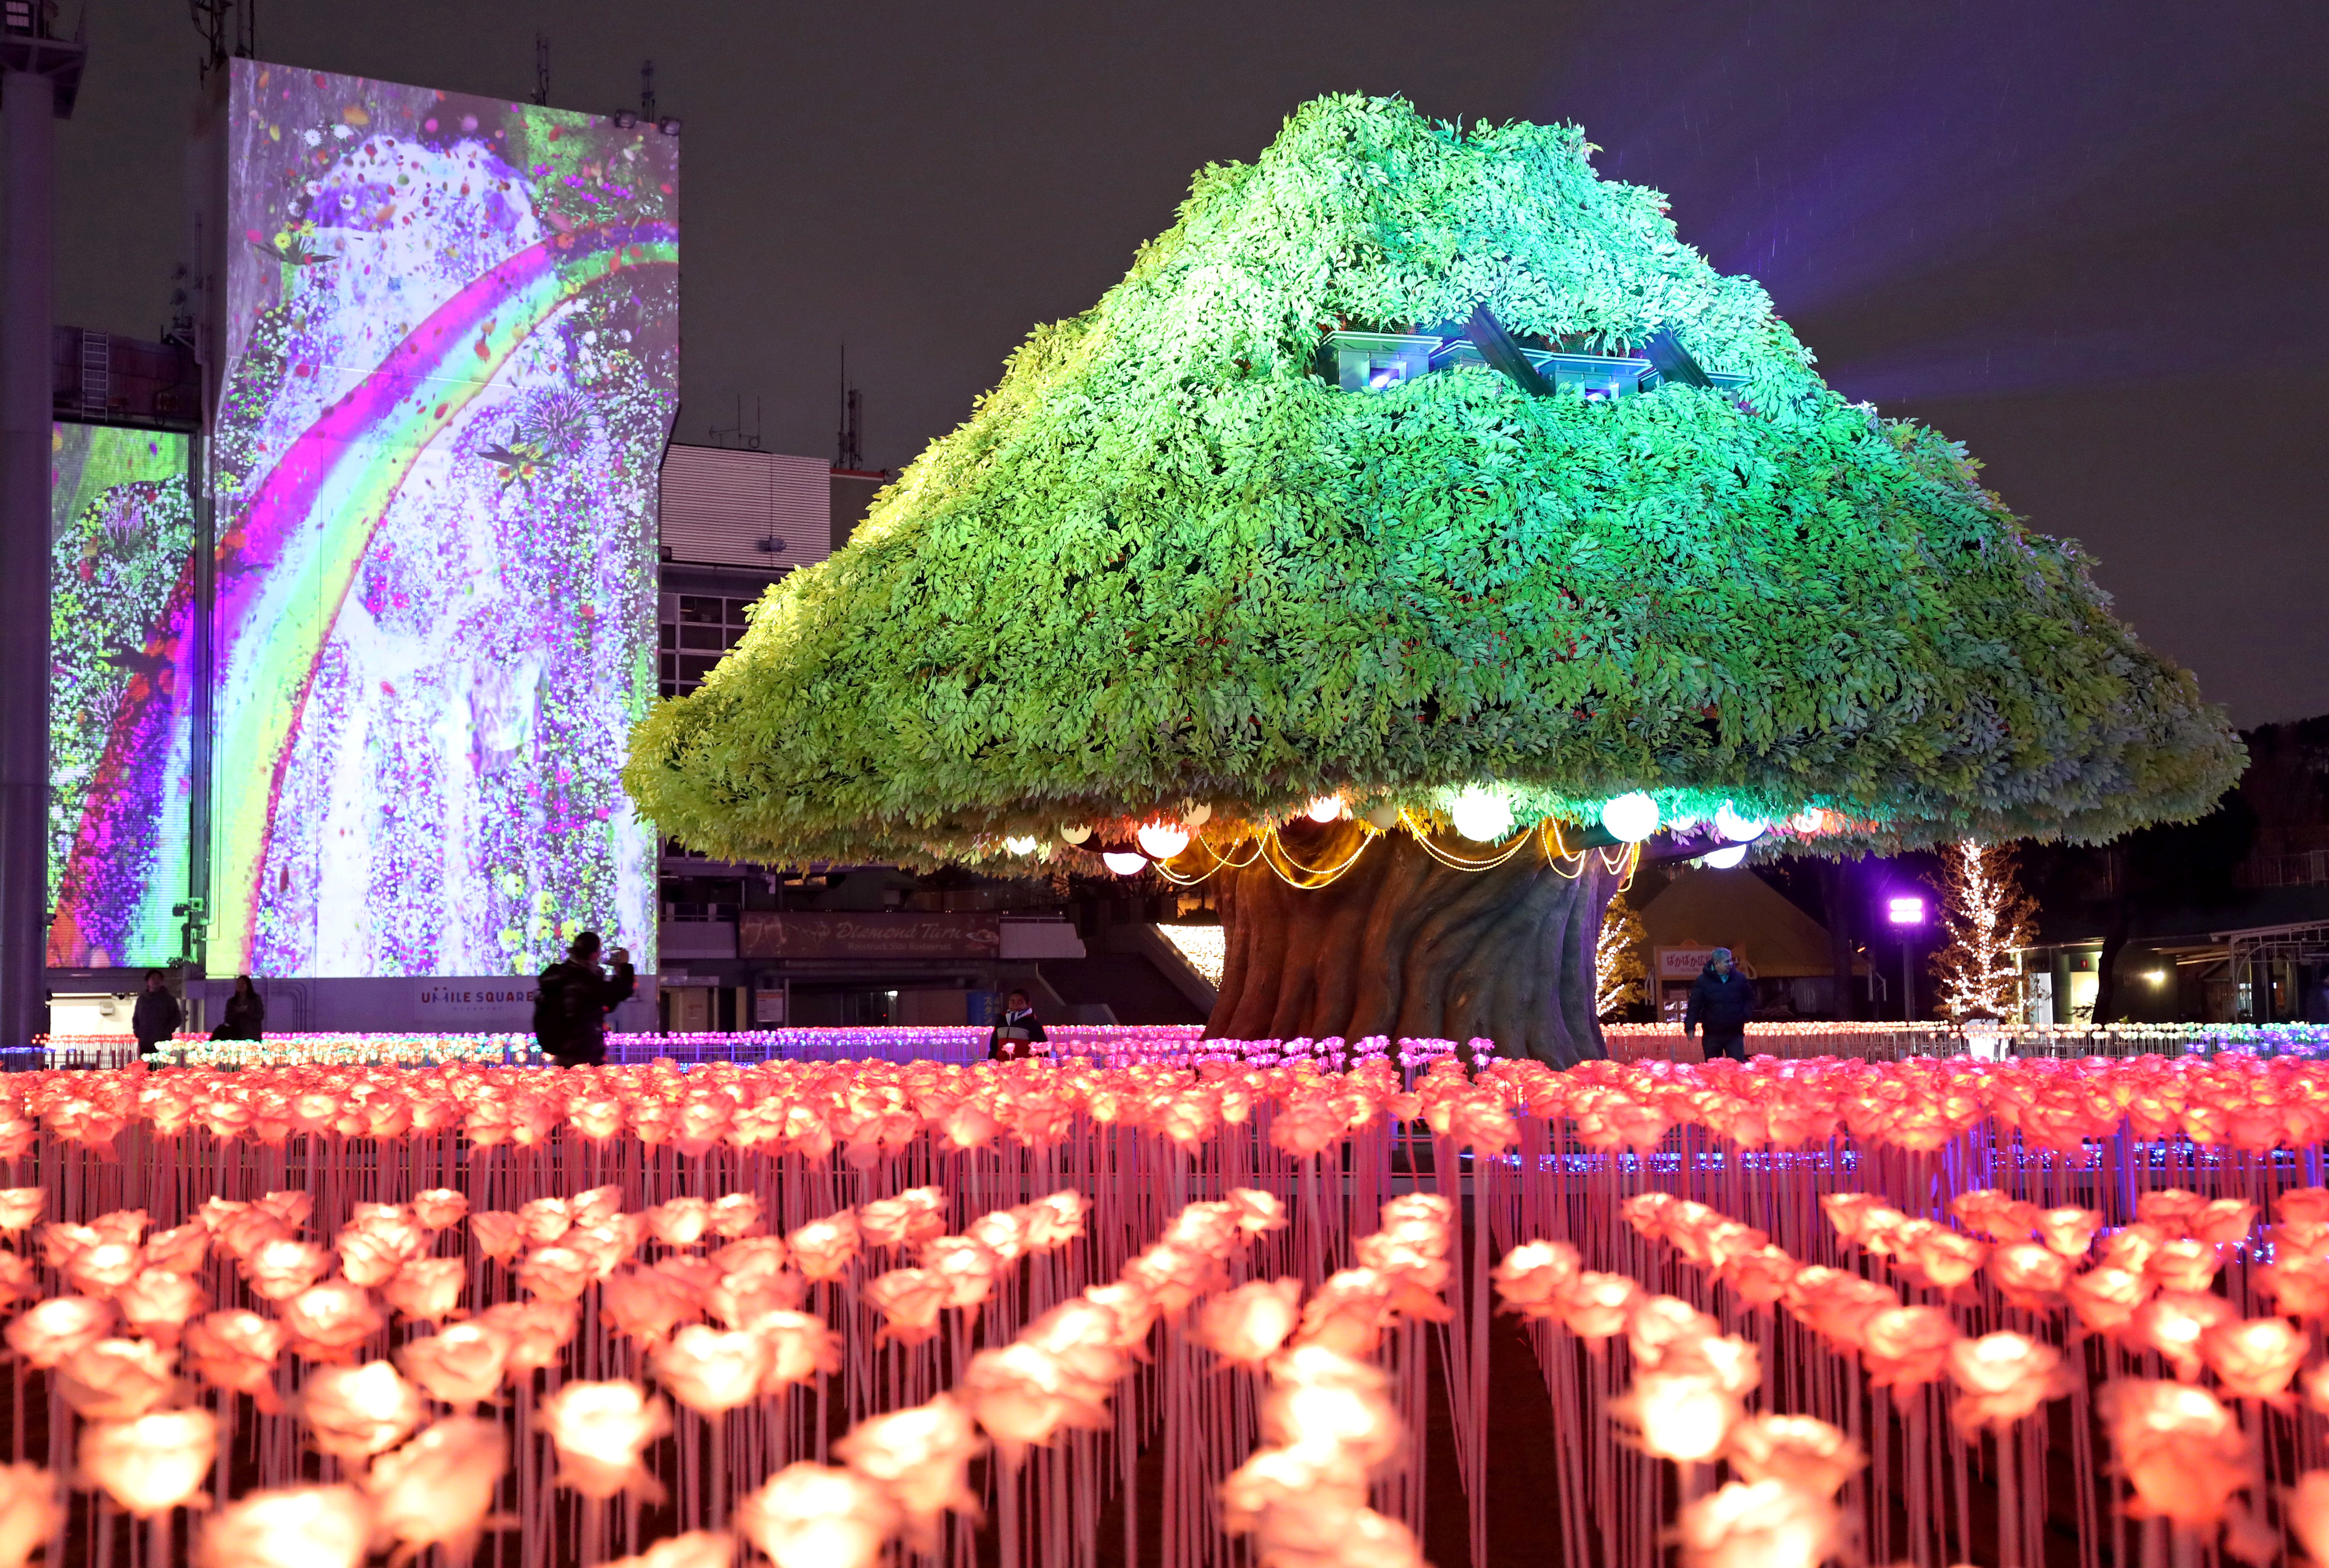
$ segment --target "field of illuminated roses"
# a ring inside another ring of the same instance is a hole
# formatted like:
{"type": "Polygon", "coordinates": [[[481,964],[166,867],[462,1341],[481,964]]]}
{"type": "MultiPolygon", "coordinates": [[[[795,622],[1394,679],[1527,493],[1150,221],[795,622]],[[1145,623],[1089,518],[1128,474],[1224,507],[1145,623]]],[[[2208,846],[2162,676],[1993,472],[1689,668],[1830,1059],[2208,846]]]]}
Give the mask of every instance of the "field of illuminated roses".
{"type": "Polygon", "coordinates": [[[30,1072],[0,1077],[0,1295],[7,1299],[0,1568],[26,1562],[351,1568],[363,1561],[838,1568],[884,1562],[1383,1568],[1528,1560],[1770,1568],[1841,1562],[2124,1563],[2329,1557],[2327,1066],[2293,1058],[1590,1064],[1570,1072],[1421,1053],[1359,1064],[778,1063],[552,1070],[458,1064],[30,1072]],[[1539,1379],[1491,1375],[1532,1354],[1539,1379]]]}

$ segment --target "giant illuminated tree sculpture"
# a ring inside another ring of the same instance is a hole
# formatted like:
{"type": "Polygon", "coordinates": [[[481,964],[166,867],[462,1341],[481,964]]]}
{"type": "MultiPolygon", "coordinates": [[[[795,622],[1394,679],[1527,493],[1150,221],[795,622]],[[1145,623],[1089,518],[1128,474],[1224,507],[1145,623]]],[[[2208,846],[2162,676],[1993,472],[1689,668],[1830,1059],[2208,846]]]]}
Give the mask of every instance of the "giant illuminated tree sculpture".
{"type": "Polygon", "coordinates": [[[1708,820],[1843,848],[1994,836],[2108,837],[2136,823],[2202,811],[2233,775],[2238,746],[2187,675],[2136,643],[2069,545],[2024,531],[1944,438],[1837,398],[1752,280],[1720,276],[1678,239],[1655,193],[1597,179],[1574,128],[1437,126],[1400,101],[1341,96],[1306,105],[1259,161],[1203,170],[1177,222],[1090,311],[1036,331],[969,420],[905,471],[846,550],[772,590],[744,641],[694,696],[662,706],[637,732],[626,782],[665,833],[736,857],[991,864],[1159,856],[1171,877],[1224,876],[1228,957],[1213,1029],[1240,1035],[1478,1034],[1551,1061],[1597,1053],[1594,948],[1631,839],[1708,820]]]}

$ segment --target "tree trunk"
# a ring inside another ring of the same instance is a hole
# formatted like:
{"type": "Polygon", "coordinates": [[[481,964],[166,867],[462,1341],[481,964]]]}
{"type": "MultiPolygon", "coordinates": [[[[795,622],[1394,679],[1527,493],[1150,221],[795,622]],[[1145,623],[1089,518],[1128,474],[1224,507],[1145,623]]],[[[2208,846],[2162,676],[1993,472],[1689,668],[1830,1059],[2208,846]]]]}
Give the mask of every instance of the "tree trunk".
{"type": "Polygon", "coordinates": [[[1820,864],[1820,882],[1830,943],[1834,1017],[1844,1022],[1857,1017],[1858,1008],[1853,988],[1854,951],[1852,936],[1848,883],[1844,866],[1837,861],[1825,861],[1820,864]]]}
{"type": "MultiPolygon", "coordinates": [[[[1556,864],[1535,840],[1499,867],[1473,873],[1443,865],[1402,829],[1368,842],[1349,871],[1324,888],[1292,887],[1262,860],[1223,874],[1224,973],[1208,1033],[1219,1038],[1363,1037],[1491,1038],[1505,1058],[1531,1057],[1562,1066],[1607,1055],[1595,1013],[1597,942],[1604,913],[1618,881],[1596,853],[1556,864]]],[[[1363,829],[1345,822],[1319,829],[1304,823],[1285,829],[1284,841],[1295,863],[1323,867],[1340,865],[1360,846],[1363,829]]]]}

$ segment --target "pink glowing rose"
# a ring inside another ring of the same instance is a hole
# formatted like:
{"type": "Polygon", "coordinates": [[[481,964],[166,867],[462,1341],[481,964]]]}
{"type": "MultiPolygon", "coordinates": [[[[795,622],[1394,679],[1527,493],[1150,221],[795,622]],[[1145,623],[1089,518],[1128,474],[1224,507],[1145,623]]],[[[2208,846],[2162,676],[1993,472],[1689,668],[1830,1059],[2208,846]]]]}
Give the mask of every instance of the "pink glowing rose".
{"type": "Polygon", "coordinates": [[[382,1289],[381,1295],[387,1304],[403,1318],[439,1323],[454,1311],[467,1276],[467,1264],[456,1258],[420,1258],[408,1262],[382,1289]]]}
{"type": "Polygon", "coordinates": [[[792,1257],[802,1273],[814,1283],[838,1278],[854,1258],[860,1246],[860,1234],[853,1212],[846,1211],[825,1219],[813,1221],[791,1233],[787,1239],[792,1257]]]}
{"type": "Polygon", "coordinates": [[[2185,1526],[2205,1527],[2220,1520],[2231,1496],[2249,1483],[2249,1441],[2233,1419],[2211,1393],[2184,1384],[2122,1379],[2103,1384],[2098,1404],[2108,1426],[2117,1467],[2138,1495],[2130,1511],[2140,1516],[2165,1517],[2185,1526]]]}
{"type": "Polygon", "coordinates": [[[2003,1331],[1972,1339],[1959,1339],[1948,1349],[1948,1373],[1959,1392],[1950,1414],[1959,1431],[1969,1437],[1985,1428],[2003,1431],[2048,1401],[2070,1393],[2077,1381],[2077,1368],[2063,1365],[2060,1351],[2018,1332],[2003,1331]]]}
{"type": "Polygon", "coordinates": [[[754,1234],[760,1223],[761,1214],[759,1198],[750,1192],[734,1192],[714,1200],[712,1205],[711,1227],[714,1233],[731,1240],[740,1239],[754,1234]]]}
{"type": "Polygon", "coordinates": [[[1210,1300],[1201,1311],[1194,1338],[1233,1365],[1258,1366],[1278,1352],[1302,1319],[1300,1280],[1292,1278],[1254,1281],[1210,1300]]]}
{"type": "MultiPolygon", "coordinates": [[[[572,1227],[574,1222],[570,1201],[554,1197],[541,1197],[522,1204],[515,1216],[523,1242],[530,1247],[546,1246],[555,1242],[572,1227]]],[[[483,1216],[473,1216],[473,1227],[476,1219],[483,1216]]]]}
{"type": "Polygon", "coordinates": [[[280,1320],[294,1353],[306,1359],[340,1364],[353,1359],[363,1343],[385,1327],[386,1321],[366,1291],[344,1280],[335,1279],[308,1288],[281,1303],[280,1320]]]}
{"type": "Polygon", "coordinates": [[[796,1273],[781,1270],[770,1273],[755,1272],[726,1275],[704,1294],[703,1301],[711,1312],[731,1328],[746,1328],[768,1313],[797,1310],[802,1304],[808,1286],[805,1279],[796,1273]]]}
{"type": "Polygon", "coordinates": [[[1889,1288],[1849,1271],[1821,1265],[1808,1265],[1798,1270],[1782,1299],[1790,1314],[1839,1350],[1857,1350],[1863,1344],[1867,1322],[1876,1315],[1900,1307],[1898,1295],[1889,1288]]]}
{"type": "Polygon", "coordinates": [[[966,1236],[940,1236],[923,1243],[921,1260],[922,1271],[941,1280],[948,1288],[948,1307],[976,1308],[989,1297],[1005,1261],[985,1243],[966,1236]]]}
{"type": "Polygon", "coordinates": [[[1559,1310],[1564,1325],[1579,1337],[1598,1344],[1624,1331],[1644,1293],[1639,1284],[1626,1275],[1584,1270],[1560,1299],[1559,1310]]]}
{"type": "Polygon", "coordinates": [[[592,1259],[569,1246],[545,1246],[532,1252],[515,1271],[519,1283],[528,1292],[547,1300],[570,1302],[578,1299],[598,1276],[592,1259]]]}
{"type": "Polygon", "coordinates": [[[110,1338],[85,1346],[61,1359],[55,1369],[57,1386],[66,1403],[80,1416],[94,1421],[126,1421],[143,1414],[162,1403],[174,1391],[171,1352],[150,1341],[110,1338]]]}
{"type": "Polygon", "coordinates": [[[311,1288],[329,1269],[332,1255],[314,1244],[280,1237],[261,1242],[242,1258],[241,1273],[254,1293],[268,1300],[281,1302],[311,1288]]]}
{"type": "Polygon", "coordinates": [[[195,1568],[358,1568],[366,1556],[372,1526],[370,1507],[361,1493],[349,1486],[309,1486],[256,1492],[214,1515],[203,1531],[195,1554],[195,1568]]]}
{"type": "Polygon", "coordinates": [[[1724,1454],[1735,1472],[1747,1481],[1777,1480],[1820,1497],[1834,1497],[1867,1461],[1859,1445],[1843,1431],[1827,1422],[1802,1415],[1752,1415],[1731,1427],[1724,1454]]]}
{"type": "Polygon", "coordinates": [[[191,1223],[158,1233],[150,1238],[146,1246],[146,1262],[149,1269],[158,1268],[189,1275],[201,1268],[206,1257],[211,1238],[209,1232],[198,1223],[191,1223]]]}
{"type": "Polygon", "coordinates": [[[30,1308],[9,1325],[5,1336],[8,1346],[30,1366],[45,1369],[58,1365],[66,1357],[108,1337],[116,1322],[116,1310],[111,1302],[94,1298],[70,1296],[49,1299],[30,1308]]]}
{"type": "Polygon", "coordinates": [[[523,1377],[553,1365],[576,1331],[579,1315],[574,1301],[535,1300],[523,1303],[501,1303],[479,1315],[477,1321],[489,1324],[505,1334],[508,1341],[507,1365],[513,1378],[523,1377]]]}
{"type": "Polygon", "coordinates": [[[668,1246],[680,1247],[693,1246],[707,1233],[712,1221],[711,1202],[701,1197],[682,1195],[642,1211],[651,1234],[668,1246]]]}
{"type": "Polygon", "coordinates": [[[718,1330],[699,1323],[680,1328],[651,1358],[657,1380],[684,1406],[712,1417],[743,1405],[754,1398],[768,1365],[768,1346],[759,1336],[748,1332],[718,1330]]]}
{"type": "Polygon", "coordinates": [[[363,1288],[375,1288],[393,1279],[410,1254],[393,1236],[372,1230],[351,1227],[342,1233],[337,1243],[342,1275],[350,1282],[363,1288]]]}
{"type": "Polygon", "coordinates": [[[0,1232],[19,1233],[29,1229],[45,1209],[48,1191],[41,1187],[21,1188],[0,1189],[0,1232]]]}
{"type": "Polygon", "coordinates": [[[738,1503],[735,1529],[768,1556],[778,1568],[868,1568],[878,1560],[884,1544],[899,1521],[899,1510],[882,1486],[852,1471],[799,1460],[778,1471],[768,1482],[738,1503]]]}
{"type": "Polygon", "coordinates": [[[50,1471],[27,1463],[0,1464],[0,1568],[24,1568],[33,1553],[46,1544],[63,1519],[63,1505],[55,1477],[50,1471]]]}
{"type": "Polygon", "coordinates": [[[1240,1232],[1248,1237],[1287,1228],[1289,1223],[1283,1202],[1271,1193],[1259,1189],[1231,1188],[1224,1197],[1240,1232]]]}
{"type": "Polygon", "coordinates": [[[731,1532],[693,1531],[655,1543],[643,1553],[606,1563],[601,1568],[732,1568],[737,1543],[731,1532]]]}
{"type": "Polygon", "coordinates": [[[769,1358],[759,1385],[761,1394],[775,1395],[814,1376],[836,1374],[846,1362],[842,1338],[814,1315],[787,1310],[765,1313],[747,1327],[767,1345],[769,1358]]]}
{"type": "Polygon", "coordinates": [[[109,1295],[127,1283],[146,1265],[142,1247],[118,1240],[100,1240],[90,1245],[75,1250],[59,1261],[67,1279],[76,1290],[90,1295],[109,1295]]]}
{"type": "Polygon", "coordinates": [[[858,1214],[862,1242],[868,1246],[909,1247],[945,1233],[945,1195],[940,1187],[914,1188],[888,1199],[874,1200],[860,1206],[858,1214]]]}
{"type": "Polygon", "coordinates": [[[608,1277],[600,1289],[600,1308],[609,1325],[649,1350],[661,1343],[679,1322],[696,1316],[702,1307],[702,1293],[662,1269],[635,1270],[608,1277]]]}
{"type": "Polygon", "coordinates": [[[558,1482],[590,1497],[606,1499],[629,1490],[658,1502],[664,1491],[639,1462],[644,1450],[671,1430],[666,1408],[632,1383],[568,1383],[541,1403],[537,1419],[542,1430],[548,1433],[559,1456],[558,1482]]]}
{"type": "Polygon", "coordinates": [[[231,1309],[213,1312],[189,1325],[183,1338],[189,1368],[211,1385],[224,1390],[251,1393],[264,1411],[277,1408],[272,1379],[277,1359],[288,1342],[288,1333],[280,1324],[247,1310],[231,1309]]]}
{"type": "Polygon", "coordinates": [[[2124,1327],[2151,1293],[2152,1286],[2141,1272],[2108,1264],[2101,1264],[2072,1276],[2064,1285],[2064,1294],[2086,1328],[2098,1332],[2113,1332],[2124,1327]]]}
{"type": "Polygon", "coordinates": [[[1274,1510],[1289,1506],[1352,1510],[1364,1507],[1367,1492],[1364,1471],[1332,1448],[1323,1445],[1301,1448],[1260,1448],[1224,1480],[1219,1489],[1224,1527],[1239,1535],[1256,1529],[1274,1510]]]}
{"type": "Polygon", "coordinates": [[[185,1275],[165,1269],[149,1267],[115,1294],[115,1301],[126,1322],[138,1333],[165,1346],[174,1347],[186,1323],[208,1309],[208,1297],[200,1285],[185,1275]]]}
{"type": "Polygon", "coordinates": [[[508,1461],[508,1440],[498,1422],[456,1415],[435,1422],[401,1448],[378,1456],[362,1484],[372,1503],[375,1542],[395,1541],[407,1555],[441,1543],[459,1561],[477,1536],[508,1461]]]}
{"type": "MultiPolygon", "coordinates": [[[[1023,1222],[1027,1248],[1036,1252],[1051,1252],[1084,1235],[1089,1201],[1073,1190],[1061,1190],[1034,1200],[1015,1211],[1023,1222]]],[[[939,1224],[941,1216],[935,1207],[929,1215],[929,1223],[939,1224]]],[[[943,1195],[938,1194],[938,1204],[942,1206],[943,1195]]],[[[935,1194],[938,1189],[922,1189],[935,1194]]]]}
{"type": "Polygon", "coordinates": [[[1580,1271],[1580,1256],[1576,1247],[1564,1242],[1536,1241],[1511,1248],[1491,1273],[1503,1307],[1535,1319],[1557,1316],[1562,1296],[1573,1286],[1580,1271]]]}
{"type": "Polygon", "coordinates": [[[416,1193],[410,1202],[414,1216],[422,1226],[432,1231],[440,1231],[458,1225],[467,1215],[469,1207],[467,1195],[453,1189],[430,1189],[416,1193]]]}
{"type": "MultiPolygon", "coordinates": [[[[1004,1209],[991,1212],[976,1219],[966,1229],[966,1237],[985,1248],[1002,1264],[1006,1265],[1015,1261],[1029,1250],[1026,1239],[1026,1222],[1016,1210],[1004,1209]]],[[[928,1247],[950,1239],[940,1237],[925,1245],[926,1261],[928,1247]]]]}
{"type": "Polygon", "coordinates": [[[976,1517],[980,1506],[966,1484],[966,1467],[985,1447],[966,1411],[950,1395],[942,1395],[926,1404],[863,1420],[833,1447],[852,1471],[880,1487],[904,1516],[910,1535],[919,1550],[932,1551],[937,1548],[936,1520],[948,1509],[976,1517]]]}
{"type": "Polygon", "coordinates": [[[2244,1321],[2225,1320],[2212,1324],[2202,1332],[2198,1347],[2202,1357],[2231,1397],[2262,1399],[2286,1409],[2294,1408],[2287,1391],[2309,1348],[2305,1336],[2278,1317],[2244,1321]]]}
{"type": "Polygon", "coordinates": [[[2044,1311],[2060,1306],[2071,1271],[2070,1261],[2039,1243],[2023,1242],[1999,1246],[1991,1256],[1988,1271],[2007,1303],[2029,1311],[2044,1311]]]}
{"type": "Polygon", "coordinates": [[[2041,1242],[2051,1250],[2075,1261],[2087,1254],[2094,1234],[2101,1227],[2102,1216],[2098,1212],[2073,1207],[2064,1207],[2042,1212],[2038,1217],[2036,1228],[2041,1242]]]}
{"type": "Polygon", "coordinates": [[[397,1350],[397,1362],[405,1375],[433,1397],[454,1406],[471,1407],[492,1397],[505,1374],[511,1344],[510,1335],[496,1325],[480,1321],[452,1325],[437,1335],[412,1339],[397,1350]]]}
{"type": "Polygon", "coordinates": [[[140,1414],[133,1419],[95,1422],[83,1429],[77,1455],[84,1482],[101,1488],[123,1508],[140,1518],[152,1518],[191,1500],[215,1462],[217,1418],[205,1410],[177,1410],[140,1414]]]}
{"type": "Polygon", "coordinates": [[[1107,1423],[1099,1391],[1074,1376],[1063,1360],[1023,1343],[976,1353],[956,1391],[976,1419],[1007,1456],[1014,1457],[1027,1446],[1047,1443],[1062,1427],[1098,1429],[1107,1423]]]}
{"type": "Polygon", "coordinates": [[[1611,1416],[1633,1428],[1636,1441],[1645,1451],[1657,1457],[1684,1463],[1708,1462],[1722,1451],[1731,1429],[1743,1413],[1738,1395],[1725,1389],[1719,1379],[1706,1373],[1646,1370],[1637,1374],[1630,1389],[1609,1405],[1611,1416]]]}
{"type": "Polygon", "coordinates": [[[300,1412],[312,1429],[317,1450],[345,1459],[365,1459],[397,1444],[418,1425],[423,1413],[418,1393],[384,1360],[350,1368],[325,1366],[311,1372],[299,1395],[300,1412]]]}
{"type": "MultiPolygon", "coordinates": [[[[2311,1470],[2301,1475],[2294,1486],[2283,1490],[2285,1520],[2316,1568],[2329,1563],[2329,1470],[2311,1470]]],[[[0,1568],[7,1568],[7,1559],[0,1556],[0,1568]]]]}
{"type": "Polygon", "coordinates": [[[1825,1497],[1775,1478],[1751,1482],[1733,1482],[1682,1507],[1670,1537],[1679,1544],[1682,1568],[1816,1568],[1835,1553],[1841,1540],[1841,1517],[1834,1504],[1825,1497]]]}
{"type": "Polygon", "coordinates": [[[2121,1334],[2128,1344],[2150,1347],[2166,1358],[2183,1381],[2196,1381],[2202,1365],[2200,1345],[2202,1336],[2213,1326],[2236,1321],[2237,1312],[2226,1299],[2204,1292],[2163,1291],[2144,1302],[2130,1316],[2121,1334]]]}
{"type": "Polygon", "coordinates": [[[1872,1315],[1862,1326],[1861,1354],[1873,1386],[1907,1388],[1939,1379],[1952,1346],[1959,1338],[1957,1328],[1944,1310],[1928,1307],[1895,1308],[1872,1315]]]}
{"type": "Polygon", "coordinates": [[[482,1253],[489,1259],[504,1262],[512,1259],[528,1243],[523,1225],[518,1214],[495,1211],[471,1213],[467,1215],[472,1233],[482,1253]]]}

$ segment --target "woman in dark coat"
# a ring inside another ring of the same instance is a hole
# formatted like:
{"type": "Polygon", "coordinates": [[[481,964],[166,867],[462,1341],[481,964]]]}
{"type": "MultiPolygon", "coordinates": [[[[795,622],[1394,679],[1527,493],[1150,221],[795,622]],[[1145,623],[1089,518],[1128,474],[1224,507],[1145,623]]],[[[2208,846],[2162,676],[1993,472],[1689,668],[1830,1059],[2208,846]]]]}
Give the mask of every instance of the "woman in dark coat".
{"type": "Polygon", "coordinates": [[[250,977],[246,974],[237,976],[234,990],[226,1002],[222,1024],[212,1034],[212,1040],[257,1042],[261,1039],[265,1011],[264,1000],[256,990],[250,977]]]}

